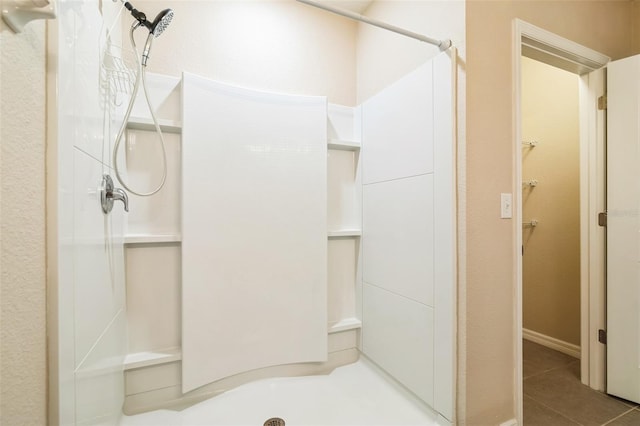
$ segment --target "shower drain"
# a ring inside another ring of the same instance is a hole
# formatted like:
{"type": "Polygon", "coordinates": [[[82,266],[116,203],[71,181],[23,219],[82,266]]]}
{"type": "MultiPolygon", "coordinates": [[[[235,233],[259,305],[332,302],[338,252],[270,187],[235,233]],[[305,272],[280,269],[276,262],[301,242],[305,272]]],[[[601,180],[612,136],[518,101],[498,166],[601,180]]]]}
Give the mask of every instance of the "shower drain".
{"type": "Polygon", "coordinates": [[[276,417],[268,419],[264,422],[263,426],[285,426],[285,422],[283,419],[276,417]]]}

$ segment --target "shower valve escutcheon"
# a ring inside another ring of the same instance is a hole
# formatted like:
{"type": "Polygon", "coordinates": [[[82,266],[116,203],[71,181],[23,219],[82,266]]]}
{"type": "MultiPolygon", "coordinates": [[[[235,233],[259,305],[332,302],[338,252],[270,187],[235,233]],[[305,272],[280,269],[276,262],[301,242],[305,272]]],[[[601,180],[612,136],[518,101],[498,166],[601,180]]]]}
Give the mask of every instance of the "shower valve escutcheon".
{"type": "Polygon", "coordinates": [[[101,184],[99,189],[102,209],[105,214],[108,214],[113,208],[114,201],[118,200],[123,202],[125,211],[129,213],[128,197],[125,191],[119,188],[115,188],[111,177],[105,174],[103,176],[101,184]]]}

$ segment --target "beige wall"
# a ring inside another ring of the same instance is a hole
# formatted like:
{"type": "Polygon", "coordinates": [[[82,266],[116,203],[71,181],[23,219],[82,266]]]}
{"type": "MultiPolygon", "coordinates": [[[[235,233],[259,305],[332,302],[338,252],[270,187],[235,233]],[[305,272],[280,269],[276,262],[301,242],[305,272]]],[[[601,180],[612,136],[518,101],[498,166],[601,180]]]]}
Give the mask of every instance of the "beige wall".
{"type": "Polygon", "coordinates": [[[632,14],[633,27],[632,31],[633,37],[632,45],[634,54],[640,52],[640,24],[637,23],[640,22],[640,2],[637,0],[631,0],[632,2],[633,13],[632,14]]]}
{"type": "Polygon", "coordinates": [[[466,323],[467,328],[466,347],[467,384],[466,391],[466,423],[472,425],[495,425],[515,417],[516,403],[514,352],[515,348],[515,225],[512,220],[500,220],[500,192],[514,192],[514,168],[513,139],[512,25],[514,18],[519,18],[615,58],[632,55],[633,4],[626,1],[490,1],[472,0],[466,3],[467,31],[467,230],[466,294],[467,298],[466,323]]]}
{"type": "Polygon", "coordinates": [[[536,218],[541,223],[535,228],[523,228],[523,328],[579,346],[580,342],[580,229],[579,99],[578,88],[579,79],[577,75],[528,58],[522,58],[522,132],[524,140],[537,140],[540,144],[534,148],[523,148],[522,181],[533,179],[540,181],[537,187],[523,186],[523,220],[528,221],[536,218]]]}
{"type": "MultiPolygon", "coordinates": [[[[144,1],[144,12],[153,16],[163,8],[173,8],[175,13],[171,26],[154,43],[149,62],[149,72],[178,76],[184,71],[236,85],[285,93],[328,96],[329,102],[351,106],[355,105],[355,41],[356,23],[291,0],[213,1],[187,0],[183,1],[151,1],[144,1]]],[[[127,17],[123,19],[126,30],[125,47],[129,47],[129,28],[132,20],[127,17]]],[[[146,35],[138,29],[136,41],[142,49],[146,35]]]]}
{"type": "Polygon", "coordinates": [[[0,19],[0,200],[0,271],[0,425],[46,425],[46,379],[45,236],[45,166],[45,24],[41,21],[28,24],[23,33],[16,35],[0,19]]]}

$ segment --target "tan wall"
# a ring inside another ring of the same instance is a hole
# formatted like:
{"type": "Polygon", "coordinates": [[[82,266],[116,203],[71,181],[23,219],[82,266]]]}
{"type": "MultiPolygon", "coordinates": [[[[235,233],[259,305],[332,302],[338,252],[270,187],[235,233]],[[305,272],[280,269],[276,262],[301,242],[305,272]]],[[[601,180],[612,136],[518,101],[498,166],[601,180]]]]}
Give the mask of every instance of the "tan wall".
{"type": "Polygon", "coordinates": [[[522,58],[522,130],[523,140],[537,140],[540,144],[534,148],[523,148],[522,174],[523,182],[535,178],[539,183],[537,187],[523,186],[523,220],[528,221],[534,219],[539,220],[539,227],[523,228],[523,328],[579,346],[580,342],[580,231],[579,95],[578,90],[579,76],[528,58],[522,58]]]}
{"type": "MultiPolygon", "coordinates": [[[[192,0],[170,1],[149,0],[144,2],[144,12],[153,16],[163,8],[172,8],[175,14],[170,26],[154,43],[149,62],[149,72],[178,76],[184,71],[236,85],[277,92],[328,96],[329,102],[351,106],[355,105],[355,62],[356,24],[352,21],[291,0],[211,1],[192,0]]],[[[128,17],[123,19],[125,31],[125,47],[129,49],[129,28],[132,20],[128,17]]],[[[146,38],[144,31],[137,31],[136,40],[140,50],[146,38]]]]}
{"type": "Polygon", "coordinates": [[[519,18],[615,58],[632,55],[633,5],[626,1],[495,1],[471,0],[466,3],[467,36],[467,232],[466,295],[467,299],[466,322],[467,332],[466,345],[466,423],[470,425],[496,425],[515,417],[516,403],[514,351],[515,319],[515,225],[512,220],[500,219],[500,192],[514,192],[513,111],[512,53],[513,45],[512,27],[514,18],[519,18]]]}
{"type": "Polygon", "coordinates": [[[640,52],[640,26],[638,23],[640,19],[640,1],[636,0],[632,0],[633,14],[633,19],[632,17],[634,23],[633,28],[633,40],[632,45],[634,53],[640,52]]]}
{"type": "Polygon", "coordinates": [[[28,24],[23,33],[16,35],[0,19],[0,147],[0,268],[1,272],[0,293],[0,425],[46,425],[46,365],[45,210],[45,30],[45,24],[41,21],[28,24]]]}

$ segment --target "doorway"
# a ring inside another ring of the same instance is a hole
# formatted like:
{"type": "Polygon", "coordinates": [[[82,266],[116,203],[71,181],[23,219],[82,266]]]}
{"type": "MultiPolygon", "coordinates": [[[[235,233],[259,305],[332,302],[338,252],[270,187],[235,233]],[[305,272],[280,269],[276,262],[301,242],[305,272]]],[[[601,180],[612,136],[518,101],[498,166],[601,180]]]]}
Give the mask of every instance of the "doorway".
{"type": "MultiPolygon", "coordinates": [[[[580,355],[580,360],[574,367],[583,384],[600,391],[604,391],[604,350],[597,341],[597,328],[604,328],[604,241],[603,232],[597,225],[597,211],[604,209],[604,167],[599,166],[597,152],[604,144],[603,112],[597,111],[597,97],[604,93],[604,79],[602,71],[597,71],[607,64],[611,58],[520,20],[515,20],[514,83],[515,102],[514,119],[514,198],[515,212],[514,231],[516,235],[514,247],[516,267],[516,328],[515,332],[518,400],[517,413],[518,424],[522,424],[523,418],[523,271],[524,258],[522,253],[527,237],[540,236],[542,221],[533,217],[524,217],[523,208],[527,195],[542,194],[540,183],[544,180],[528,175],[525,180],[538,180],[538,186],[527,185],[528,194],[524,191],[523,160],[525,153],[537,149],[532,145],[523,145],[523,142],[537,142],[524,134],[522,119],[522,67],[521,60],[523,56],[563,70],[572,74],[578,81],[578,119],[579,125],[578,155],[579,185],[573,184],[574,199],[578,193],[579,241],[578,245],[579,259],[579,292],[575,292],[575,258],[571,269],[574,273],[572,292],[579,294],[579,308],[575,310],[576,302],[573,298],[573,314],[561,313],[556,315],[572,318],[572,324],[559,334],[554,340],[546,339],[547,344],[553,343],[574,356],[580,355]],[[576,321],[580,326],[579,339],[575,337],[576,321]]],[[[575,211],[571,220],[576,223],[575,211]]],[[[547,223],[556,219],[551,215],[547,223]]]]}
{"type": "Polygon", "coordinates": [[[521,93],[522,157],[523,271],[523,338],[566,354],[580,360],[580,239],[580,139],[579,116],[579,77],[575,74],[524,56],[521,62],[521,93]]]}
{"type": "Polygon", "coordinates": [[[635,419],[640,413],[633,410],[633,406],[585,386],[581,382],[580,359],[581,355],[580,268],[581,237],[580,232],[580,141],[579,94],[580,77],[576,74],[527,57],[522,57],[521,68],[522,181],[523,243],[523,267],[522,271],[523,301],[523,425],[548,424],[604,424],[618,418],[635,419]]]}

